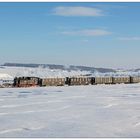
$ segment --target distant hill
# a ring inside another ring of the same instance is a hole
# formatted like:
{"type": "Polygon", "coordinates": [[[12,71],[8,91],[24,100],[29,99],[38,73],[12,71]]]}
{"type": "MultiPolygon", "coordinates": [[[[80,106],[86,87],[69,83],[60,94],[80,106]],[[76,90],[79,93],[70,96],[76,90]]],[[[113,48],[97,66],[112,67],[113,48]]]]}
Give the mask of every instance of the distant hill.
{"type": "Polygon", "coordinates": [[[6,63],[1,66],[17,67],[32,67],[30,68],[42,67],[46,68],[47,67],[51,69],[55,69],[66,70],[70,71],[73,70],[77,70],[86,71],[93,72],[97,71],[101,73],[114,72],[116,72],[116,70],[107,68],[97,68],[93,67],[81,66],[76,66],[72,65],[68,66],[63,65],[49,64],[36,64],[28,63],[30,64],[16,63],[6,63]]]}

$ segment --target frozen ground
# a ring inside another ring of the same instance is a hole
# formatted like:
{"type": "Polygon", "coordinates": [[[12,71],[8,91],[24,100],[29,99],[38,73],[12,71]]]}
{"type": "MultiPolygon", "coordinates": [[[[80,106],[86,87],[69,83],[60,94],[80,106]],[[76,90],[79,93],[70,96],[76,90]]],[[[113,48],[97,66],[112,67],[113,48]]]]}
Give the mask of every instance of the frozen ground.
{"type": "Polygon", "coordinates": [[[128,85],[122,84],[118,85],[94,85],[86,86],[56,87],[34,88],[0,89],[0,137],[140,137],[140,84],[130,84],[128,85]]]}

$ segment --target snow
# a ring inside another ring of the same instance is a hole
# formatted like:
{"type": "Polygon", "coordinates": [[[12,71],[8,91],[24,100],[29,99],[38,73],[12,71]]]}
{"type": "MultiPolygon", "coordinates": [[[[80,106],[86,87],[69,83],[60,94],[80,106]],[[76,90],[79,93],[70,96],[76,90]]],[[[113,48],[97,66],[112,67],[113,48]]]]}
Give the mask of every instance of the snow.
{"type": "Polygon", "coordinates": [[[0,80],[13,80],[13,77],[9,75],[4,73],[0,73],[0,80]]]}
{"type": "Polygon", "coordinates": [[[57,69],[41,68],[43,67],[34,68],[22,67],[8,67],[4,66],[6,67],[0,68],[0,74],[3,73],[5,73],[13,77],[13,78],[16,77],[29,76],[33,76],[43,78],[49,77],[49,78],[53,77],[51,78],[57,77],[61,77],[76,76],[88,74],[90,73],[86,71],[74,70],[70,71],[57,69]]]}
{"type": "Polygon", "coordinates": [[[140,76],[140,71],[136,72],[133,70],[119,70],[116,72],[101,73],[97,71],[95,71],[92,73],[89,71],[83,71],[76,69],[78,70],[70,70],[72,71],[57,69],[52,69],[39,67],[37,68],[21,67],[12,67],[2,66],[4,67],[0,67],[0,75],[4,74],[8,74],[4,76],[6,78],[4,79],[9,79],[9,77],[12,77],[14,80],[14,77],[30,76],[44,78],[48,77],[49,78],[53,78],[60,77],[62,78],[67,77],[78,76],[85,75],[89,75],[98,77],[109,76],[140,76]]]}
{"type": "Polygon", "coordinates": [[[1,121],[0,130],[0,137],[72,137],[136,137],[140,137],[140,97],[140,84],[119,84],[115,85],[100,85],[78,86],[51,87],[22,88],[8,88],[0,89],[0,123],[1,121]]]}
{"type": "Polygon", "coordinates": [[[8,74],[2,73],[0,73],[0,85],[3,85],[5,83],[9,83],[9,84],[13,83],[14,78],[8,74]]]}

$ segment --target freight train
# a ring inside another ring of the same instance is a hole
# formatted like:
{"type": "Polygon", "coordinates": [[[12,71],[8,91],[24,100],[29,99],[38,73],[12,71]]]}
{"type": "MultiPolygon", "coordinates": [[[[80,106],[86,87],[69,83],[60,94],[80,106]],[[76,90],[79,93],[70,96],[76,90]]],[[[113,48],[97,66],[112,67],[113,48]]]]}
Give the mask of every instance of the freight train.
{"type": "Polygon", "coordinates": [[[105,84],[119,84],[123,83],[125,84],[136,83],[140,83],[140,77],[136,77],[128,76],[126,77],[74,77],[58,78],[47,78],[31,77],[16,77],[14,80],[13,87],[25,87],[38,86],[42,87],[43,86],[62,86],[69,85],[67,86],[84,85],[88,85],[105,84]]]}

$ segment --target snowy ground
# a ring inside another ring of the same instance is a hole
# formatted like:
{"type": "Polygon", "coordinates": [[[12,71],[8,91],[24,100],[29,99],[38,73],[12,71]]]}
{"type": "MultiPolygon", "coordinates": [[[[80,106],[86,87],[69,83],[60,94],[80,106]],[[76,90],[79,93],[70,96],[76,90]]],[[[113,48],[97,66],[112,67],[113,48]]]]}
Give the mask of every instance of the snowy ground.
{"type": "MultiPolygon", "coordinates": [[[[0,80],[2,76],[7,74],[12,77],[13,77],[14,80],[14,77],[27,76],[33,76],[42,78],[51,77],[51,78],[58,77],[63,77],[76,76],[88,74],[90,73],[87,71],[74,70],[70,71],[57,69],[53,69],[53,70],[48,68],[44,68],[40,67],[36,68],[20,67],[2,67],[4,68],[0,68],[0,80]]],[[[7,78],[9,79],[8,75],[7,78]]]]}
{"type": "Polygon", "coordinates": [[[122,84],[118,85],[105,85],[75,86],[67,87],[69,86],[61,87],[29,88],[5,89],[0,89],[0,137],[140,137],[140,84],[130,84],[128,85],[122,84]]]}
{"type": "Polygon", "coordinates": [[[92,73],[89,71],[83,71],[76,69],[78,70],[73,70],[69,71],[65,70],[55,69],[44,68],[40,67],[36,68],[20,67],[10,67],[2,66],[4,67],[0,67],[0,79],[7,80],[12,79],[12,80],[16,77],[29,76],[33,76],[42,78],[51,77],[51,78],[58,77],[69,77],[74,76],[87,75],[91,74],[91,76],[97,76],[95,77],[101,76],[99,77],[104,76],[131,76],[129,75],[134,76],[140,76],[140,71],[136,72],[135,72],[132,70],[128,70],[120,71],[122,70],[117,70],[117,72],[99,73],[101,72],[96,71],[92,73]]]}

